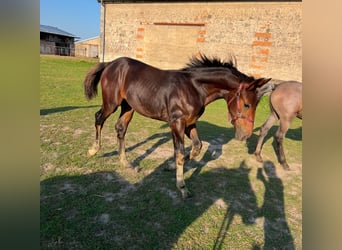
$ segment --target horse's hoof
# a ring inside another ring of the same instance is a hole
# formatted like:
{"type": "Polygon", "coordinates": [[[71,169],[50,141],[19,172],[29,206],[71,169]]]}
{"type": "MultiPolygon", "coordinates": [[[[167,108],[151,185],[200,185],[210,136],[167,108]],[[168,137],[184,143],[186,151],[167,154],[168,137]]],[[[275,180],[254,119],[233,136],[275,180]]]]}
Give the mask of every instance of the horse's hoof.
{"type": "Polygon", "coordinates": [[[141,167],[139,166],[137,166],[133,167],[132,165],[133,169],[136,173],[139,173],[141,171],[141,167]]]}
{"type": "Polygon", "coordinates": [[[120,160],[121,167],[122,166],[126,168],[129,168],[134,169],[133,165],[126,160],[120,160]]]}
{"type": "Polygon", "coordinates": [[[286,163],[282,163],[282,166],[284,170],[289,171],[290,169],[289,165],[286,163]]]}
{"type": "Polygon", "coordinates": [[[193,160],[198,160],[199,157],[201,152],[202,146],[194,148],[192,148],[190,152],[189,158],[191,159],[189,160],[195,159],[193,160]]]}
{"type": "Polygon", "coordinates": [[[195,152],[197,153],[190,153],[189,158],[191,160],[193,160],[198,161],[200,157],[199,158],[200,152],[195,152]]]}
{"type": "Polygon", "coordinates": [[[140,168],[138,167],[126,167],[124,171],[129,174],[132,175],[133,175],[137,174],[140,170],[140,168]]]}
{"type": "Polygon", "coordinates": [[[180,189],[180,190],[182,197],[183,200],[186,200],[192,197],[193,196],[191,192],[186,188],[184,188],[180,189]]]}
{"type": "Polygon", "coordinates": [[[93,156],[94,155],[98,152],[98,149],[96,149],[92,148],[88,150],[87,155],[89,157],[93,156]]]}
{"type": "Polygon", "coordinates": [[[259,162],[263,162],[263,160],[260,154],[256,153],[254,153],[255,156],[257,161],[259,162]]]}

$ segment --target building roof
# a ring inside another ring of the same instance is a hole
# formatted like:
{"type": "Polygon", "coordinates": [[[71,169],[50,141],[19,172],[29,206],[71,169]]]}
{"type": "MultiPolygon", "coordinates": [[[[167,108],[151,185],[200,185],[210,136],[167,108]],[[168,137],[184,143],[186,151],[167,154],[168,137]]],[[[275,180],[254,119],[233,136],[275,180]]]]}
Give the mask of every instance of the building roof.
{"type": "Polygon", "coordinates": [[[85,39],[80,40],[76,42],[75,43],[75,44],[78,43],[86,42],[87,41],[100,38],[100,36],[97,36],[93,37],[85,39]]]}
{"type": "MultiPolygon", "coordinates": [[[[155,2],[159,3],[163,3],[167,2],[170,3],[189,2],[193,2],[195,1],[193,0],[161,0],[163,1],[157,0],[97,0],[99,4],[100,3],[105,3],[103,4],[110,3],[155,3],[155,2]]],[[[302,0],[227,0],[216,0],[212,2],[302,2],[302,0]]],[[[195,2],[209,2],[210,4],[210,1],[206,0],[197,0],[195,2]]]]}
{"type": "Polygon", "coordinates": [[[48,33],[53,34],[69,37],[71,37],[78,38],[78,37],[72,34],[62,30],[56,27],[49,26],[47,25],[42,25],[41,23],[40,28],[40,32],[48,33]]]}

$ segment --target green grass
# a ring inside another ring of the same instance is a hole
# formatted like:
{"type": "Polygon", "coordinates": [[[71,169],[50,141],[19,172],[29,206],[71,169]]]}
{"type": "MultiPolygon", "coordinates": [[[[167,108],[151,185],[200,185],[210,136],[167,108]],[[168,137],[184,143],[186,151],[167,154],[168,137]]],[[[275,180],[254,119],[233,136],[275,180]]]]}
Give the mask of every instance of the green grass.
{"type": "MultiPolygon", "coordinates": [[[[114,130],[114,124],[119,114],[115,112],[106,122],[103,129],[103,146],[96,156],[87,159],[86,154],[94,139],[94,114],[99,108],[102,102],[100,96],[89,102],[84,97],[83,80],[87,71],[96,61],[73,58],[41,56],[40,65],[41,72],[40,82],[41,200],[41,249],[64,249],[253,249],[261,249],[265,244],[277,249],[285,247],[289,238],[294,240],[294,244],[297,249],[302,249],[302,133],[300,120],[294,120],[284,142],[285,153],[292,171],[284,171],[278,163],[274,150],[272,137],[277,127],[273,127],[267,137],[262,154],[264,158],[274,164],[277,174],[277,178],[269,178],[263,170],[264,180],[257,178],[257,171],[264,166],[255,160],[253,155],[259,128],[266,119],[269,112],[267,97],[262,98],[257,110],[255,129],[253,136],[245,143],[234,140],[234,131],[232,125],[228,123],[226,104],[222,101],[217,101],[209,105],[198,123],[198,130],[203,143],[203,148],[199,161],[186,161],[185,172],[186,183],[195,196],[186,202],[182,201],[175,185],[175,172],[165,170],[167,165],[173,161],[173,145],[168,127],[165,123],[149,119],[135,114],[126,134],[127,154],[128,160],[141,167],[141,171],[137,173],[119,166],[118,161],[116,136],[114,130]]],[[[188,151],[191,142],[187,139],[186,146],[188,151]]]]}

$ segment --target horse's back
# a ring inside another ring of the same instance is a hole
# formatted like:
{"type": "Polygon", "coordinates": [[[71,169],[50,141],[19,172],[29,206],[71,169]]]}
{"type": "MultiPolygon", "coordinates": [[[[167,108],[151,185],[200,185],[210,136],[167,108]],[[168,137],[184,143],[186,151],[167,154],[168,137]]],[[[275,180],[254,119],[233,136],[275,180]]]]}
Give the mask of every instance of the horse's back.
{"type": "Polygon", "coordinates": [[[285,81],[278,84],[271,94],[270,97],[271,106],[276,113],[277,113],[278,117],[285,116],[291,118],[296,116],[301,117],[302,111],[302,83],[295,81],[285,81]]]}
{"type": "Polygon", "coordinates": [[[180,70],[166,70],[160,69],[140,61],[126,57],[121,57],[112,61],[104,73],[102,81],[102,91],[104,98],[104,102],[120,104],[123,99],[128,105],[137,112],[144,116],[163,121],[168,121],[170,115],[177,116],[174,110],[181,108],[184,116],[192,116],[192,113],[198,114],[202,108],[204,101],[196,87],[191,80],[192,73],[180,70]]]}
{"type": "Polygon", "coordinates": [[[104,71],[101,81],[103,91],[108,90],[109,96],[111,92],[116,94],[117,96],[120,92],[122,98],[125,98],[125,93],[128,88],[138,88],[148,80],[150,80],[154,77],[161,75],[163,71],[159,69],[147,64],[137,60],[127,57],[119,57],[110,62],[104,71]]]}

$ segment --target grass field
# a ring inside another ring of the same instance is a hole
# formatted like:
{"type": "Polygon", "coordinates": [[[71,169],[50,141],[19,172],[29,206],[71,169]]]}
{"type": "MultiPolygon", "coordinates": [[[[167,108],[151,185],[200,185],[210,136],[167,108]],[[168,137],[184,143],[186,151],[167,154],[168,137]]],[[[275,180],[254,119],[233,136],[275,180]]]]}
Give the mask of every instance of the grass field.
{"type": "MultiPolygon", "coordinates": [[[[273,136],[277,126],[273,127],[267,137],[262,154],[267,162],[263,164],[256,161],[253,154],[260,125],[266,120],[269,111],[267,97],[263,97],[257,109],[255,131],[252,137],[245,143],[234,140],[234,131],[232,125],[228,123],[226,104],[222,101],[217,101],[209,105],[198,123],[198,130],[203,143],[203,149],[199,161],[186,161],[185,180],[194,197],[184,202],[176,189],[174,172],[165,170],[173,160],[173,148],[171,136],[167,124],[143,117],[135,113],[126,135],[127,157],[133,164],[141,166],[141,171],[137,173],[118,165],[117,145],[114,124],[120,112],[114,113],[106,122],[103,129],[103,148],[93,157],[87,159],[86,154],[94,139],[94,114],[101,106],[101,96],[89,102],[84,97],[83,80],[88,69],[96,62],[92,60],[47,56],[40,57],[40,138],[41,146],[40,241],[41,249],[244,249],[284,249],[292,246],[297,249],[302,249],[302,124],[300,120],[294,120],[284,142],[285,153],[292,171],[284,171],[278,163],[274,149],[273,136]],[[275,174],[271,175],[264,171],[264,166],[275,169],[275,174]]],[[[186,140],[187,153],[191,142],[186,140]]]]}

